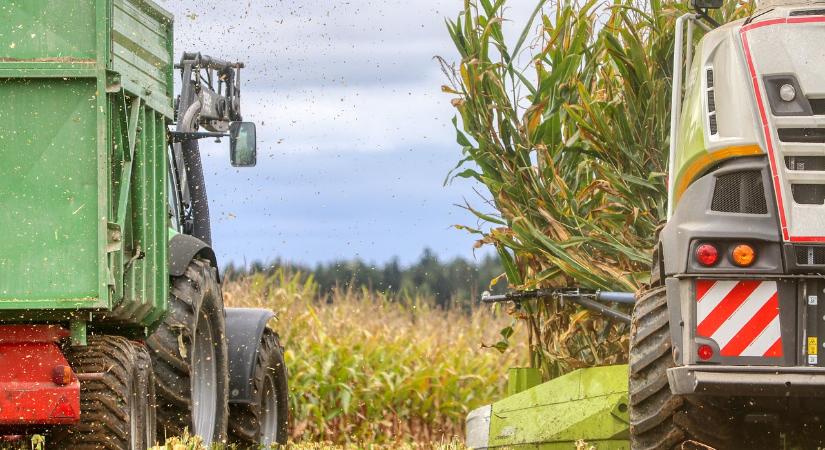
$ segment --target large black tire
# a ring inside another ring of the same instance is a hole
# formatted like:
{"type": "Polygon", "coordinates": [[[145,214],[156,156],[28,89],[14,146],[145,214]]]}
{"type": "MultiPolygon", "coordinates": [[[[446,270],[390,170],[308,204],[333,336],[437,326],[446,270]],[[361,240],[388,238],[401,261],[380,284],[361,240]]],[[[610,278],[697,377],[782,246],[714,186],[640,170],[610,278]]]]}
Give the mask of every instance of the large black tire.
{"type": "Polygon", "coordinates": [[[201,436],[207,445],[225,441],[228,418],[228,370],[227,347],[225,337],[225,318],[222,295],[216,272],[207,260],[194,258],[183,276],[172,278],[169,310],[165,319],[158,329],[147,341],[153,361],[158,397],[157,417],[159,430],[166,436],[181,435],[185,429],[201,436]]]}
{"type": "Polygon", "coordinates": [[[153,392],[146,383],[151,380],[141,376],[141,359],[139,346],[117,336],[89,336],[87,346],[72,347],[65,353],[70,365],[81,380],[81,421],[77,426],[57,428],[46,444],[51,448],[78,450],[84,449],[131,450],[145,450],[154,438],[154,424],[147,423],[152,414],[151,409],[154,404],[153,392]]]}
{"type": "Polygon", "coordinates": [[[262,445],[267,447],[273,444],[286,444],[288,439],[288,375],[278,334],[267,328],[264,332],[257,357],[252,383],[254,402],[250,404],[230,404],[230,440],[242,448],[258,448],[262,445]]]}
{"type": "Polygon", "coordinates": [[[632,316],[629,362],[630,431],[631,449],[636,450],[661,450],[679,448],[685,441],[695,441],[719,450],[736,449],[734,422],[724,408],[711,397],[691,396],[687,397],[671,394],[667,377],[667,369],[674,366],[665,288],[660,286],[646,292],[638,298],[632,316]]]}

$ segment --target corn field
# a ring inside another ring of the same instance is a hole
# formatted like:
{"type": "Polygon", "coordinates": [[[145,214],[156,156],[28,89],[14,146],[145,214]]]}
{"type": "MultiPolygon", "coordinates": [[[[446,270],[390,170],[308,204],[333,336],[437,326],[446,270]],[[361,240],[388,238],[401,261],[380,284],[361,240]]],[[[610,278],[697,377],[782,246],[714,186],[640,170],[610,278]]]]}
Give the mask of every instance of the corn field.
{"type": "MultiPolygon", "coordinates": [[[[480,206],[466,206],[478,219],[480,225],[459,227],[478,235],[478,245],[494,245],[502,261],[510,287],[517,290],[569,286],[616,291],[635,291],[647,284],[655,239],[666,213],[666,179],[674,25],[677,17],[687,12],[688,2],[618,0],[608,3],[538,2],[529,23],[524,24],[513,47],[505,34],[507,0],[467,0],[462,14],[446,24],[460,59],[456,65],[440,59],[449,84],[443,86],[458,114],[454,122],[464,157],[450,178],[473,178],[486,186],[489,195],[480,206]]],[[[579,367],[620,363],[626,360],[628,327],[555,299],[543,299],[513,311],[528,329],[531,361],[549,379],[579,367]]],[[[730,4],[716,17],[725,22],[750,11],[750,3],[730,4]]]]}
{"type": "Polygon", "coordinates": [[[298,442],[325,442],[356,445],[361,441],[377,445],[407,445],[451,442],[463,438],[463,423],[466,412],[501,396],[506,380],[504,368],[518,364],[526,352],[523,347],[511,349],[502,356],[481,346],[495,344],[501,337],[497,331],[511,320],[502,314],[497,318],[486,309],[468,313],[431,308],[429,299],[406,299],[403,303],[368,290],[339,291],[327,298],[321,298],[311,277],[280,271],[272,275],[254,275],[224,285],[226,305],[272,308],[278,314],[271,326],[281,334],[289,374],[292,441],[298,442]]]}
{"type": "MultiPolygon", "coordinates": [[[[434,300],[427,298],[394,299],[366,290],[337,291],[333,296],[321,296],[317,285],[310,276],[279,270],[272,275],[256,274],[223,285],[226,306],[266,307],[275,310],[278,316],[270,325],[280,333],[289,374],[291,444],[285,448],[300,450],[368,450],[391,449],[414,450],[463,450],[463,423],[468,411],[503,396],[506,381],[506,368],[526,363],[524,346],[511,349],[502,356],[481,344],[493,345],[500,339],[499,330],[511,320],[504,315],[481,310],[470,313],[433,308],[434,300]]],[[[167,437],[159,433],[158,439],[165,443],[151,450],[204,450],[199,438],[190,435],[167,437]]],[[[49,450],[48,442],[38,435],[35,441],[0,446],[0,450],[15,449],[49,450]]]]}
{"type": "MultiPolygon", "coordinates": [[[[322,443],[293,443],[283,446],[276,447],[284,450],[463,450],[467,448],[457,440],[451,440],[442,442],[429,444],[411,443],[395,443],[391,445],[384,445],[368,443],[363,444],[353,443],[346,444],[322,443]]],[[[168,438],[164,444],[153,447],[148,450],[207,450],[199,437],[186,434],[184,436],[168,438]]],[[[227,447],[216,444],[211,450],[236,450],[234,446],[227,447]]]]}

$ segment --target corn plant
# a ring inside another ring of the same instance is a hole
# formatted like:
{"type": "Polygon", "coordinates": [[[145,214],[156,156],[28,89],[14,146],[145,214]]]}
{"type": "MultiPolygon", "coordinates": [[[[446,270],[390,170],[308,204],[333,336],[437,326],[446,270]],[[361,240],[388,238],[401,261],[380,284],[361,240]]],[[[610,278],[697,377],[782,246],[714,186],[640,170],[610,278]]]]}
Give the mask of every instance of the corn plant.
{"type": "Polygon", "coordinates": [[[277,312],[272,328],[278,331],[286,349],[285,358],[289,373],[292,438],[297,442],[326,442],[359,446],[363,442],[396,448],[413,443],[450,442],[456,436],[463,436],[464,417],[471,409],[489,402],[503,393],[502,363],[518,365],[517,349],[505,353],[505,360],[481,348],[482,343],[495,343],[498,329],[510,320],[506,316],[492,317],[485,310],[472,313],[431,307],[432,299],[399,299],[364,289],[339,290],[331,296],[321,296],[312,278],[281,270],[270,276],[257,274],[224,285],[224,294],[227,305],[269,307],[277,312]]]}
{"type": "MultiPolygon", "coordinates": [[[[504,33],[506,0],[466,0],[463,12],[447,26],[460,58],[457,66],[441,61],[449,82],[443,89],[452,96],[459,120],[453,120],[464,156],[451,177],[472,178],[484,184],[490,192],[484,207],[466,206],[484,225],[462,228],[479,235],[479,245],[488,244],[496,248],[504,266],[506,278],[513,289],[571,286],[605,290],[636,291],[649,280],[650,254],[666,208],[666,172],[674,24],[677,17],[687,11],[687,5],[658,0],[643,3],[632,0],[616,0],[609,4],[538,1],[530,20],[511,49],[504,33]]],[[[528,328],[531,363],[550,378],[579,367],[625,362],[628,326],[614,323],[571,304],[562,304],[556,299],[544,299],[513,310],[528,328]]],[[[732,5],[719,14],[725,18],[746,12],[748,5],[732,5]]]]}

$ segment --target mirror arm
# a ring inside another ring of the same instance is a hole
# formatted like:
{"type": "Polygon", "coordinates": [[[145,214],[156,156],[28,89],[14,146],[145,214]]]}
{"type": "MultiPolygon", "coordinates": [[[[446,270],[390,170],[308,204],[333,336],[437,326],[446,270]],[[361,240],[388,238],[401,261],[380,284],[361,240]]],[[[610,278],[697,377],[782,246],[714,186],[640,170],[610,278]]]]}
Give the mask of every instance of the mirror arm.
{"type": "Polygon", "coordinates": [[[721,26],[716,20],[709,16],[708,9],[698,8],[700,7],[694,7],[695,10],[699,17],[704,20],[714,28],[717,28],[721,26]]]}
{"type": "Polygon", "coordinates": [[[177,143],[193,140],[197,140],[205,138],[215,138],[228,137],[229,134],[217,132],[191,132],[169,131],[169,138],[170,142],[177,143]]]}

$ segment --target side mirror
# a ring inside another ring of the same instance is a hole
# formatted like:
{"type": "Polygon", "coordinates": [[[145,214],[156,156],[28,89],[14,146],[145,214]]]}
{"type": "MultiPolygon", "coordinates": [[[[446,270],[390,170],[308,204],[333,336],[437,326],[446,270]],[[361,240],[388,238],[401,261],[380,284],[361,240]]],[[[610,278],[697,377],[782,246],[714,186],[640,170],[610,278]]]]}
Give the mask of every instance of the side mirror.
{"type": "Polygon", "coordinates": [[[230,125],[230,153],[231,165],[235,167],[254,167],[257,161],[256,134],[256,127],[254,122],[232,122],[230,125]]]}
{"type": "Polygon", "coordinates": [[[723,5],[723,0],[691,0],[691,3],[694,9],[701,9],[705,10],[710,9],[720,9],[723,5]]]}

